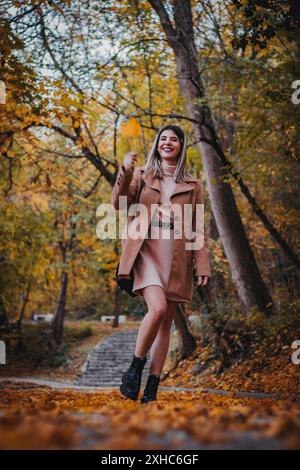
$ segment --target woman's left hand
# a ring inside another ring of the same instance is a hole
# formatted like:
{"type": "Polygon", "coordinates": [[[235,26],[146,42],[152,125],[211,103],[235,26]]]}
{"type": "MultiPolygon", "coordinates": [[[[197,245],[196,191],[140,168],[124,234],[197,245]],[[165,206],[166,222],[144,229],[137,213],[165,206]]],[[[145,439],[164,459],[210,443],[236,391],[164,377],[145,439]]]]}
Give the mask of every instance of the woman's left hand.
{"type": "Polygon", "coordinates": [[[208,276],[198,276],[197,285],[198,286],[203,286],[207,285],[210,279],[210,277],[208,276]]]}

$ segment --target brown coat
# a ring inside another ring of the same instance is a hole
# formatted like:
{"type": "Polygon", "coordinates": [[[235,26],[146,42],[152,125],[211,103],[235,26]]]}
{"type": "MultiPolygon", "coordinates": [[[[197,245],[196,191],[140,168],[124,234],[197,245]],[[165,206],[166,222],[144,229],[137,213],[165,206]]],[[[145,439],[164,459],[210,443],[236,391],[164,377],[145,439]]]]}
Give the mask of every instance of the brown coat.
{"type": "MultiPolygon", "coordinates": [[[[193,285],[193,275],[192,264],[194,259],[197,275],[206,275],[211,277],[210,263],[208,249],[208,243],[206,230],[204,230],[204,244],[201,249],[191,250],[186,250],[185,242],[190,240],[185,238],[183,223],[182,221],[182,237],[178,238],[174,238],[174,247],[172,263],[167,289],[168,297],[172,299],[172,295],[179,296],[185,299],[185,303],[192,301],[193,285]]],[[[143,173],[145,167],[138,167],[133,171],[128,169],[126,173],[123,164],[118,173],[116,181],[112,191],[111,202],[116,209],[119,209],[119,196],[127,196],[127,207],[134,203],[136,195],[141,183],[141,178],[144,180],[145,184],[140,196],[139,202],[147,207],[149,219],[148,228],[150,224],[151,204],[158,204],[160,196],[160,179],[149,175],[145,176],[143,173]]],[[[190,178],[187,182],[178,182],[170,198],[170,204],[176,203],[182,206],[185,204],[193,204],[193,215],[196,202],[197,204],[203,203],[203,191],[202,186],[196,178],[190,178]]],[[[129,237],[122,239],[122,251],[118,273],[120,276],[125,275],[129,275],[144,240],[141,236],[138,240],[129,237]]],[[[127,228],[134,217],[131,215],[127,217],[127,228]]],[[[195,231],[195,217],[193,216],[192,223],[193,231],[195,231]]],[[[180,219],[175,215],[174,222],[174,229],[176,232],[176,220],[180,219]]]]}

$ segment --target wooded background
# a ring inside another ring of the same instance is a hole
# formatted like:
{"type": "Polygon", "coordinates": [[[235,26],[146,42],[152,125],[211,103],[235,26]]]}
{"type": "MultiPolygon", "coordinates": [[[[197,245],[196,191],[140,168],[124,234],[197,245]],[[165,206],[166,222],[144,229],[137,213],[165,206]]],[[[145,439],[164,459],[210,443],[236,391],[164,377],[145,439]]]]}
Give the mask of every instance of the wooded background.
{"type": "MultiPolygon", "coordinates": [[[[1,59],[0,150],[1,156],[0,203],[0,318],[3,325],[14,324],[19,326],[34,313],[54,313],[53,335],[54,347],[62,341],[64,319],[96,319],[103,315],[116,315],[116,323],[120,312],[140,319],[145,312],[144,301],[120,294],[113,279],[120,252],[120,240],[99,240],[96,235],[96,207],[109,201],[119,167],[126,151],[135,150],[139,153],[138,165],[144,164],[156,133],[163,124],[178,123],[188,135],[188,169],[204,184],[206,222],[211,256],[212,278],[209,287],[194,288],[194,299],[188,311],[225,320],[259,314],[266,318],[295,313],[299,295],[299,235],[300,231],[299,168],[300,161],[299,146],[300,107],[298,93],[300,76],[300,18],[298,1],[227,0],[119,1],[26,0],[1,2],[0,45],[1,59]]],[[[178,325],[183,319],[180,311],[177,319],[178,325]]]]}

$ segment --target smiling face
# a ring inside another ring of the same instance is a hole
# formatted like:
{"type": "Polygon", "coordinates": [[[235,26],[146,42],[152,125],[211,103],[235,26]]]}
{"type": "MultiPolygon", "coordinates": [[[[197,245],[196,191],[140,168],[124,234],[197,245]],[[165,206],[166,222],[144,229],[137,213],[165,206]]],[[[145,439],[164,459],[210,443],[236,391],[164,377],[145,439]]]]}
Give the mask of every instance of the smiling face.
{"type": "Polygon", "coordinates": [[[176,133],[172,130],[169,129],[162,132],[159,139],[158,144],[158,151],[163,161],[174,166],[177,162],[177,158],[179,155],[181,148],[181,143],[176,133]]]}

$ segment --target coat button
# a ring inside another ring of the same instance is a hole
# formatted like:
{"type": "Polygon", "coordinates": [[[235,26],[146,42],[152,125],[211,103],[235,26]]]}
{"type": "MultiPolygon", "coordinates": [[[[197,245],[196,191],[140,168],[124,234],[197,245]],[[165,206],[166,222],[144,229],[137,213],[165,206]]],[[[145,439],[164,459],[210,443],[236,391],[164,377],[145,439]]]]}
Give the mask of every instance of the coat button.
{"type": "Polygon", "coordinates": [[[175,233],[178,234],[179,234],[179,230],[176,230],[175,233]]]}
{"type": "Polygon", "coordinates": [[[178,221],[179,220],[179,216],[176,216],[175,219],[176,220],[178,221]]]}

